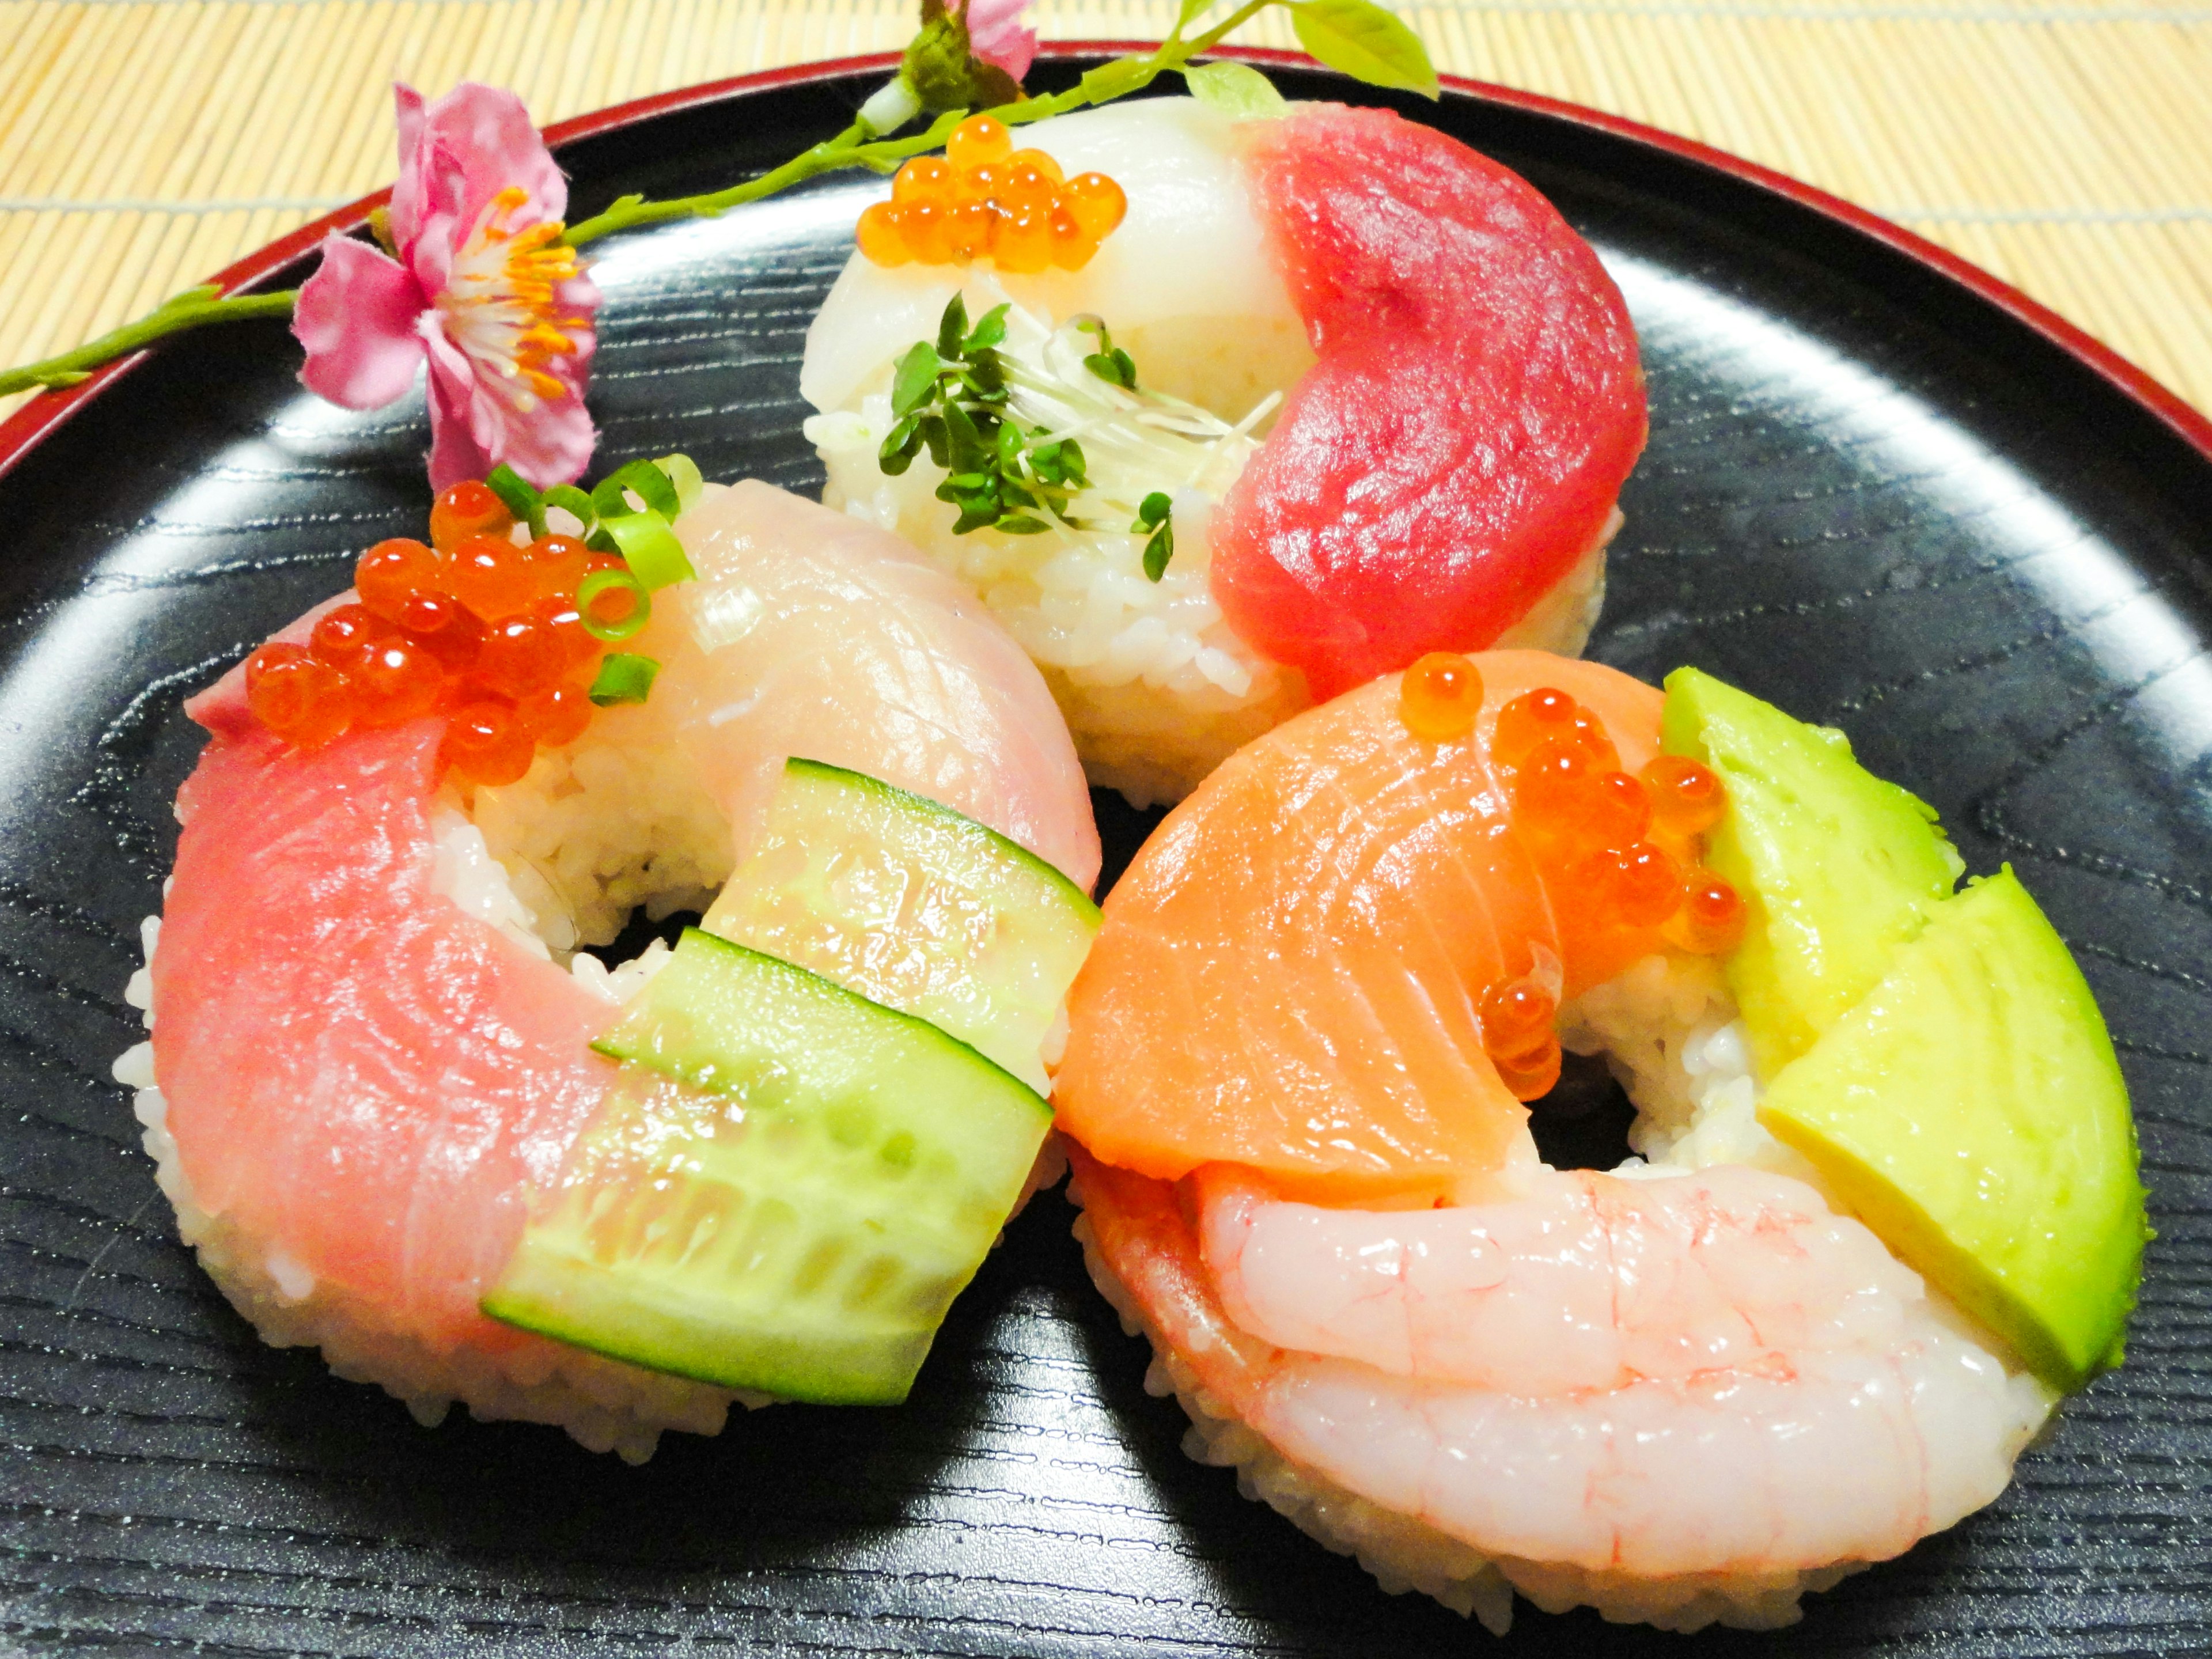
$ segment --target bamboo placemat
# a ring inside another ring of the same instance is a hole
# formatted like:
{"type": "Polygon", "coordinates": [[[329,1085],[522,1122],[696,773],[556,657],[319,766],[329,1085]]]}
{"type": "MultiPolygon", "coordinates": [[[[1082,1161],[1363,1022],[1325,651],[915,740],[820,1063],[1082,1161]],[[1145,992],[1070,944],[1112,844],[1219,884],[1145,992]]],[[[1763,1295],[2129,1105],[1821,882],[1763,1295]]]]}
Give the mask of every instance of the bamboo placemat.
{"type": "MultiPolygon", "coordinates": [[[[1555,95],[1694,137],[1825,187],[1954,248],[2083,325],[2203,408],[2212,409],[2212,5],[2174,0],[1448,0],[1401,6],[1442,69],[1555,95]]],[[[757,69],[902,46],[915,25],[914,0],[0,0],[0,364],[48,355],[101,331],[316,215],[389,180],[394,167],[388,82],[401,77],[432,94],[465,77],[514,86],[541,123],[661,89],[757,69]]],[[[1048,38],[1155,38],[1171,23],[1175,0],[1040,0],[1033,15],[1048,38]]],[[[1286,23],[1273,14],[1238,38],[1257,44],[1294,45],[1286,23]]]]}

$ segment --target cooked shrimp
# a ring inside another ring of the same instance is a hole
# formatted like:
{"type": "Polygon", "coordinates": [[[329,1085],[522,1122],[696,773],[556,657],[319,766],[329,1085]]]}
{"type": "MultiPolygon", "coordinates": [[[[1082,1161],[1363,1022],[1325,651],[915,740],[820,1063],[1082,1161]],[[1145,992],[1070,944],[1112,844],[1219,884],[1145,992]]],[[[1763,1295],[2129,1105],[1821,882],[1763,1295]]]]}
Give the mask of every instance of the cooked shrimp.
{"type": "Polygon", "coordinates": [[[1525,1197],[1487,1205],[1406,1212],[1346,1211],[1283,1201],[1235,1166],[1211,1166],[1198,1177],[1201,1257],[1227,1313],[1242,1328],[1284,1348],[1355,1359],[1399,1376],[1539,1396],[1604,1389],[1894,1341],[1921,1285],[1861,1222],[1833,1214],[1820,1194],[1799,1181],[1736,1165],[1644,1181],[1580,1170],[1529,1170],[1525,1197]]]}

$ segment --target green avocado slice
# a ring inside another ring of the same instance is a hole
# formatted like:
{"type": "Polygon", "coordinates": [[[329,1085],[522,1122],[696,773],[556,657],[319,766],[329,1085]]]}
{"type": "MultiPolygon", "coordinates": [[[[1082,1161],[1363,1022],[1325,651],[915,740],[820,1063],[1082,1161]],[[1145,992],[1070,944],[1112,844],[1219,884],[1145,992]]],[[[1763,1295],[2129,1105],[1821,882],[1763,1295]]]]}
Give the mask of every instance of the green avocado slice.
{"type": "Polygon", "coordinates": [[[1963,872],[1963,862],[1936,826],[1934,811],[1904,789],[1873,776],[1856,763],[1842,732],[1808,725],[1696,669],[1684,667],[1668,676],[1662,732],[1665,751],[1698,759],[1719,775],[1728,791],[1729,810],[1708,836],[1705,863],[1743,895],[1747,910],[1744,939],[1724,965],[1762,1077],[1771,1077],[1805,1051],[1881,979],[1899,946],[1916,935],[1963,872]]]}
{"type": "Polygon", "coordinates": [[[2102,1018],[2068,948],[2008,868],[1933,908],[1923,932],[1896,949],[1880,982],[1768,1085],[1758,1117],[1774,1135],[1803,1152],[1898,1255],[2004,1337],[2039,1377],[2067,1391],[2122,1361],[2124,1324],[2135,1300],[2148,1229],[2134,1127],[2124,1082],[2102,1018]]]}

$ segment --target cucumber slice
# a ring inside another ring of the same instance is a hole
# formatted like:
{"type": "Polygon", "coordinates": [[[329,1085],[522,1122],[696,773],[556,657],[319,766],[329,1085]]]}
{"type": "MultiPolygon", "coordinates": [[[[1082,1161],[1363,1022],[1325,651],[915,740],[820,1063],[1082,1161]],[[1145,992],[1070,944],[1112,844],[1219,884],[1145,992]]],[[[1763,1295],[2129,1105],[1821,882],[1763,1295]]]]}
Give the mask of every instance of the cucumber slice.
{"type": "Polygon", "coordinates": [[[627,1064],[623,1080],[573,1150],[553,1189],[537,1195],[521,1242],[482,1308],[490,1317],[660,1371],[818,1403],[893,1404],[904,1399],[949,1304],[974,1274],[1018,1197],[1050,1123],[1049,1108],[1036,1092],[957,1039],[919,1019],[870,1002],[810,972],[695,929],[595,1048],[627,1064]]]}
{"type": "Polygon", "coordinates": [[[925,1018],[967,1042],[1042,1093],[1048,1086],[1040,1053],[1060,1018],[1064,998],[1100,924],[1098,908],[1060,872],[1005,837],[951,809],[859,773],[804,758],[788,761],[757,848],[729,881],[701,923],[708,931],[809,969],[871,1000],[925,1018]]]}

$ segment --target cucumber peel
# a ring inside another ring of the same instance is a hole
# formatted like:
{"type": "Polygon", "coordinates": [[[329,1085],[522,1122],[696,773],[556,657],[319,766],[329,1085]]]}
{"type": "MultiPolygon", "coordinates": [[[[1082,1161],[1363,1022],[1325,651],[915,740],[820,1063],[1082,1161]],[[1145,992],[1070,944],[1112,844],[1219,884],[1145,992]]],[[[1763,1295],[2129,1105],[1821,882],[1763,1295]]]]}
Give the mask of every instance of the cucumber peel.
{"type": "Polygon", "coordinates": [[[1048,1087],[1042,1054],[1101,920],[1097,905],[1060,872],[1006,837],[947,807],[855,771],[795,757],[787,762],[757,843],[701,922],[707,931],[809,969],[872,1000],[921,1017],[971,1045],[1042,1093],[1048,1087]]]}

